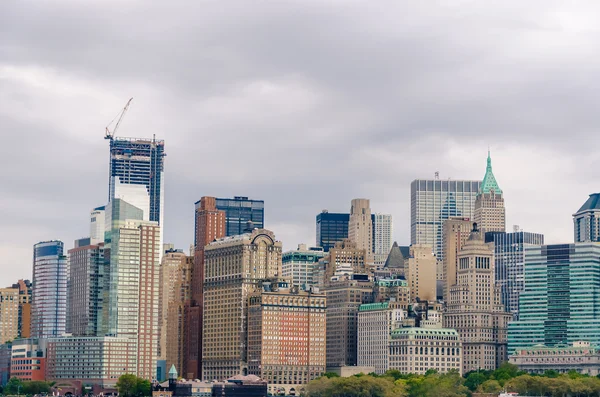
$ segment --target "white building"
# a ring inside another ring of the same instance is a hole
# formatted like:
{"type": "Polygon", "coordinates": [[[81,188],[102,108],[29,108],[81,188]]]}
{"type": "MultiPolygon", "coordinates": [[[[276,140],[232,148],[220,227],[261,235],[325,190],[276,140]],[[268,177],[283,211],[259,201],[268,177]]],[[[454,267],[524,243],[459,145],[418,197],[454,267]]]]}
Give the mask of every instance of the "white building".
{"type": "Polygon", "coordinates": [[[91,244],[93,244],[104,241],[105,223],[105,207],[101,206],[93,209],[90,213],[90,236],[91,244]]]}
{"type": "Polygon", "coordinates": [[[300,286],[309,286],[314,285],[313,278],[313,273],[315,265],[325,254],[323,248],[319,247],[307,247],[306,244],[299,244],[297,250],[285,252],[282,256],[282,277],[293,285],[300,286]]]}
{"type": "Polygon", "coordinates": [[[381,268],[384,266],[391,249],[393,242],[392,238],[393,228],[392,215],[377,213],[374,216],[374,223],[373,227],[374,231],[374,263],[377,268],[381,268]]]}

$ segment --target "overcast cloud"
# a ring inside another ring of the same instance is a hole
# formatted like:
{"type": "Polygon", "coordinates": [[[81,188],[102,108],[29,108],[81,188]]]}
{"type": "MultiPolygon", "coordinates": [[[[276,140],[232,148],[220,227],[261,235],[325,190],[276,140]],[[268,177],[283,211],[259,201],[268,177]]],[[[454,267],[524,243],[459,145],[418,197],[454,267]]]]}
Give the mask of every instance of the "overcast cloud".
{"type": "Polygon", "coordinates": [[[417,178],[432,178],[436,170],[442,179],[480,179],[484,176],[487,147],[491,146],[495,175],[505,195],[508,228],[517,223],[525,230],[544,233],[548,242],[572,242],[572,215],[598,187],[600,95],[600,4],[596,1],[284,1],[2,0],[0,4],[0,162],[0,287],[31,276],[32,245],[41,240],[60,239],[71,249],[74,239],[88,235],[88,210],[108,201],[108,142],[103,139],[104,128],[131,96],[135,98],[117,135],[162,138],[166,140],[165,179],[165,240],[185,249],[192,243],[194,202],[204,195],[223,196],[242,195],[265,200],[266,224],[289,249],[302,242],[315,244],[315,216],[323,209],[348,212],[352,197],[370,197],[372,210],[394,215],[394,237],[400,244],[409,244],[410,181],[417,178]]]}

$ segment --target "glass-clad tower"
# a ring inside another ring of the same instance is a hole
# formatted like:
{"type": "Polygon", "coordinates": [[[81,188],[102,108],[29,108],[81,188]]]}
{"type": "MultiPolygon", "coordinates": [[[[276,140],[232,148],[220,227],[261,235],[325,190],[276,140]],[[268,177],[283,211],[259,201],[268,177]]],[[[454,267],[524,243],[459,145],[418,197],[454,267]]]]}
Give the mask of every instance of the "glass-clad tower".
{"type": "Polygon", "coordinates": [[[32,337],[39,338],[45,338],[61,336],[66,332],[67,292],[67,257],[63,254],[64,246],[61,241],[46,241],[34,245],[33,268],[32,311],[32,337]]]}
{"type": "Polygon", "coordinates": [[[248,226],[248,222],[252,222],[252,227],[261,229],[264,228],[264,200],[252,200],[247,197],[235,196],[233,199],[229,198],[216,198],[216,206],[217,210],[224,211],[226,216],[226,236],[233,236],[243,234],[248,226]]]}
{"type": "Polygon", "coordinates": [[[439,260],[443,260],[442,245],[442,230],[444,221],[452,217],[457,217],[473,219],[475,202],[482,185],[482,181],[454,180],[414,180],[411,184],[411,244],[423,244],[432,246],[439,260]]]}
{"type": "Polygon", "coordinates": [[[563,343],[571,344],[576,341],[588,341],[596,344],[600,343],[600,243],[576,243],[574,244],[546,245],[525,248],[525,289],[520,293],[519,308],[519,320],[509,324],[508,336],[509,354],[516,350],[540,344],[554,346],[563,343]]]}

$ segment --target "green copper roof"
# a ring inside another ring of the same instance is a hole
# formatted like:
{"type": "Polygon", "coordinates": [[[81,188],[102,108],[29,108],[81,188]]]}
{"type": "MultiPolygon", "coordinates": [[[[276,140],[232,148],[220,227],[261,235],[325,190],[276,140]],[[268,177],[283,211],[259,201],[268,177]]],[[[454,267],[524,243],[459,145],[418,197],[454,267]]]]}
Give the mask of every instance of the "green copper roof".
{"type": "Polygon", "coordinates": [[[178,374],[176,369],[174,365],[175,364],[173,364],[170,369],[169,372],[170,377],[173,378],[177,378],[178,374]]]}
{"type": "Polygon", "coordinates": [[[486,173],[483,180],[481,187],[481,193],[489,193],[493,190],[497,194],[502,194],[502,191],[499,186],[494,175],[493,174],[491,162],[491,158],[489,150],[488,151],[487,164],[486,173]]]}
{"type": "Polygon", "coordinates": [[[384,302],[382,303],[376,303],[364,304],[360,305],[359,310],[360,312],[364,311],[383,310],[388,309],[389,305],[389,302],[384,302]]]}

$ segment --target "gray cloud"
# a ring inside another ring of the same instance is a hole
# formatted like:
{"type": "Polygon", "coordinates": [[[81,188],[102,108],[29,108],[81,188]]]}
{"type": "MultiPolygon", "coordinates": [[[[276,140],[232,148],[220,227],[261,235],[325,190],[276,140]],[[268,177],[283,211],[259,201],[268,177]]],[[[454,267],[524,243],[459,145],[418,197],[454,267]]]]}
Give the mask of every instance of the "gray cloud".
{"type": "Polygon", "coordinates": [[[352,197],[370,197],[373,210],[394,214],[395,236],[402,244],[409,241],[409,181],[440,171],[443,178],[482,178],[488,144],[492,147],[495,173],[505,193],[509,225],[516,222],[528,230],[546,233],[550,242],[572,241],[570,216],[597,187],[598,142],[596,107],[600,98],[598,4],[592,2],[568,3],[557,1],[501,2],[456,1],[452,2],[274,1],[270,2],[218,1],[25,1],[7,0],[0,3],[0,155],[3,160],[0,241],[0,285],[31,274],[31,246],[39,240],[60,238],[70,247],[73,239],[87,234],[87,211],[106,201],[108,145],[102,138],[105,126],[130,96],[135,98],[119,134],[126,136],[152,136],[166,139],[166,239],[185,249],[193,239],[193,203],[203,195],[245,195],[266,200],[266,223],[288,247],[314,240],[314,217],[320,210],[347,211],[352,197]]]}

